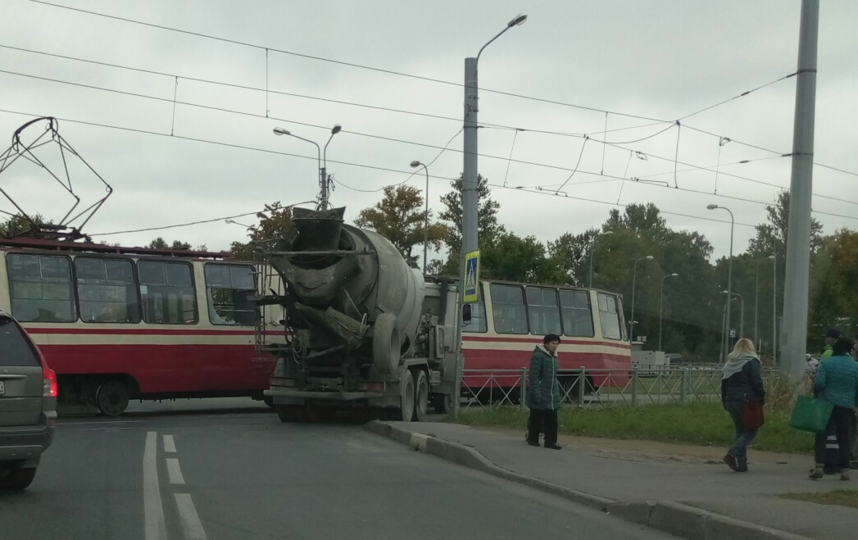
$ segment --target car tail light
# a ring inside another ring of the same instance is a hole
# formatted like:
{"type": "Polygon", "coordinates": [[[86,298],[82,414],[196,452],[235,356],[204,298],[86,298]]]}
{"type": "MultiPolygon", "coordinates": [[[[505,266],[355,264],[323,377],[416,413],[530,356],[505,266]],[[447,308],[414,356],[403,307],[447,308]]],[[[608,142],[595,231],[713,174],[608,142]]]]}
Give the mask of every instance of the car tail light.
{"type": "Polygon", "coordinates": [[[43,397],[58,397],[58,390],[57,377],[55,372],[48,368],[43,368],[43,397]]]}

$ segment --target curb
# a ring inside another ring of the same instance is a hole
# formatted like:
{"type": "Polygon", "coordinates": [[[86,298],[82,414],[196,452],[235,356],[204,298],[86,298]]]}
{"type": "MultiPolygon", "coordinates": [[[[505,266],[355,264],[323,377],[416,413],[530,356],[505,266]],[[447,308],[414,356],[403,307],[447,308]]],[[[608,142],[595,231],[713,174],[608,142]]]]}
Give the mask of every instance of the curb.
{"type": "Polygon", "coordinates": [[[593,495],[538,479],[522,475],[500,467],[489,460],[474,448],[426,434],[413,433],[384,422],[374,420],[364,425],[365,430],[408,446],[416,450],[507,480],[522,484],[604,512],[628,521],[643,525],[691,540],[720,540],[727,538],[734,540],[812,540],[806,537],[727,517],[684,504],[667,501],[653,502],[625,503],[593,495]]]}

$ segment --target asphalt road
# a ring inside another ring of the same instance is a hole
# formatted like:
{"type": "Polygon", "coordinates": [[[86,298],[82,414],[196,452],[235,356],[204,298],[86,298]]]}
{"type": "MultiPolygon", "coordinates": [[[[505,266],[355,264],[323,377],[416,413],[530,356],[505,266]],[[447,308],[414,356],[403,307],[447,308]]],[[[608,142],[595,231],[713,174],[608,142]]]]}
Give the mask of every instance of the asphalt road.
{"type": "Polygon", "coordinates": [[[204,400],[176,406],[179,402],[143,407],[119,419],[91,417],[61,419],[53,448],[44,457],[33,485],[23,493],[0,493],[0,537],[5,540],[78,539],[180,540],[185,539],[435,539],[453,540],[549,538],[657,540],[671,538],[539,492],[439,460],[363,431],[359,419],[347,419],[331,425],[281,424],[274,414],[248,400],[204,400]]]}

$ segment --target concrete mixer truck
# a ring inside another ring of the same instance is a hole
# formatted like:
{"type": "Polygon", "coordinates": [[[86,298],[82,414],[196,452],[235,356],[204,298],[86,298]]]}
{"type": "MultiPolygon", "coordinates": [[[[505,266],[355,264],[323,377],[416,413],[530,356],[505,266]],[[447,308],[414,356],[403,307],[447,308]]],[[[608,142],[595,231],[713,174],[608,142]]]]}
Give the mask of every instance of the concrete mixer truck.
{"type": "Polygon", "coordinates": [[[418,270],[410,268],[394,245],[378,233],[343,224],[344,208],[315,211],[295,208],[293,216],[294,232],[280,249],[268,253],[269,263],[285,284],[285,292],[258,297],[259,303],[283,305],[285,315],[283,341],[266,344],[267,352],[278,357],[269,390],[264,391],[283,422],[321,421],[344,409],[374,409],[382,418],[403,421],[421,421],[431,405],[438,413],[450,410],[456,390],[457,335],[456,330],[457,289],[453,280],[426,278],[418,270]]]}

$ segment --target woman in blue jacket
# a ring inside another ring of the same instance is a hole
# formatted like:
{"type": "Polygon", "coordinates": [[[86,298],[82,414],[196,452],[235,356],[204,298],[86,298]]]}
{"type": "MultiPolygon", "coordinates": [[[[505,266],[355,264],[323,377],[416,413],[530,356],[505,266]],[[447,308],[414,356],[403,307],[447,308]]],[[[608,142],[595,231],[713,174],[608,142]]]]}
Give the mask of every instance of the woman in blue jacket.
{"type": "Polygon", "coordinates": [[[814,383],[815,394],[832,403],[834,407],[826,431],[816,436],[815,449],[816,466],[809,477],[814,480],[823,478],[827,437],[828,432],[835,433],[839,449],[839,465],[841,480],[850,480],[849,468],[850,464],[850,443],[855,423],[855,408],[858,401],[858,363],[849,355],[853,348],[853,341],[844,337],[834,342],[832,350],[833,354],[821,362],[814,383]]]}

